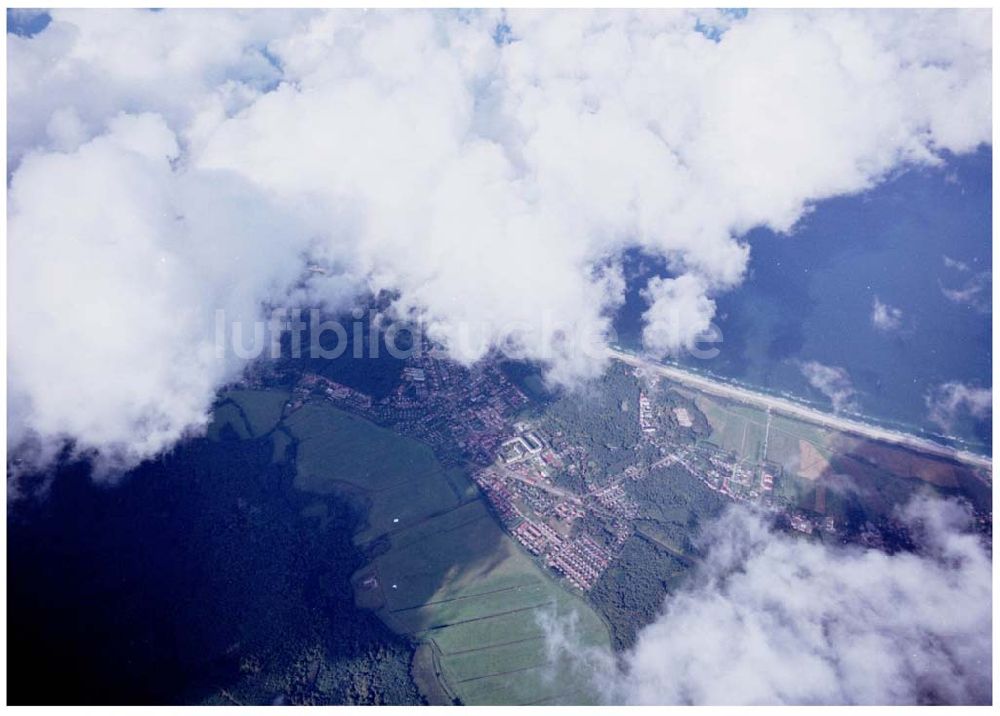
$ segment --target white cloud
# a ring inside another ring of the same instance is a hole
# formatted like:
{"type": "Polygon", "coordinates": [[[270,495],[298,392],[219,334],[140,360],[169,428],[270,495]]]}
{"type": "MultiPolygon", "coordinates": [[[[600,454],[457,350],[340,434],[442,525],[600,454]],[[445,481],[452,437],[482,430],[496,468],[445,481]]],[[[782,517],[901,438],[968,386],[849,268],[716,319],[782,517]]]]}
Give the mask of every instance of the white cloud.
{"type": "Polygon", "coordinates": [[[672,279],[652,278],[643,294],[650,306],[643,316],[644,326],[642,340],[645,347],[656,354],[665,355],[691,348],[697,336],[708,331],[715,309],[715,303],[706,296],[706,289],[701,279],[691,274],[672,279]]]}
{"type": "Polygon", "coordinates": [[[236,365],[221,371],[194,357],[207,340],[204,323],[174,326],[155,337],[186,358],[149,371],[134,345],[145,333],[134,325],[138,315],[156,315],[167,306],[188,316],[223,306],[234,290],[242,310],[284,296],[306,254],[337,268],[327,279],[314,278],[314,295],[341,298],[357,287],[396,292],[395,312],[423,319],[456,359],[472,362],[511,337],[522,356],[547,362],[550,379],[566,382],[597,374],[603,366],[599,344],[623,299],[620,258],[630,246],[665,258],[675,279],[650,283],[649,347],[658,352],[687,344],[715,311],[711,297],[739,283],[747,266],[748,247],[737,238],[759,224],[786,232],[819,199],[869,188],[903,164],[936,164],[944,151],[965,152],[990,139],[990,29],[985,12],[752,12],[745,18],[720,20],[728,29],[718,44],[693,31],[696,16],[710,23],[707,12],[331,12],[58,11],[47,28],[32,38],[8,37],[10,194],[21,192],[8,223],[12,273],[61,282],[50,291],[12,284],[11,311],[36,310],[68,325],[42,331],[21,324],[9,354],[20,423],[44,437],[67,435],[94,446],[128,443],[125,453],[144,456],[202,422],[214,388],[236,365]],[[119,113],[155,114],[177,147],[170,159],[121,159],[119,113]],[[30,364],[67,333],[79,340],[75,350],[102,358],[80,362],[53,401],[47,375],[30,364]],[[217,205],[226,219],[190,250],[189,222],[165,220],[171,213],[189,216],[187,202],[195,202],[207,227],[217,205]],[[132,416],[113,431],[75,414],[100,394],[106,413],[132,416]],[[261,262],[254,270],[191,265],[189,252],[261,262]],[[94,347],[93,313],[123,333],[110,344],[94,347]],[[160,254],[177,257],[177,270],[136,278],[160,254]],[[691,309],[671,336],[663,331],[663,315],[680,304],[691,309]],[[93,278],[72,269],[90,254],[107,259],[93,278]],[[166,395],[183,406],[165,418],[155,404],[166,395]],[[492,40],[501,19],[510,27],[510,43],[492,40]],[[117,250],[105,249],[102,224],[117,236],[117,250]],[[150,180],[117,176],[119,161],[150,180]],[[241,212],[267,214],[260,224],[239,220],[241,212]],[[141,230],[138,239],[115,233],[129,223],[141,230]],[[140,430],[130,438],[125,425],[161,425],[140,430]],[[88,186],[74,192],[66,177],[88,186]],[[197,198],[180,188],[198,185],[197,198]]]}
{"type": "Polygon", "coordinates": [[[992,389],[967,385],[957,381],[952,381],[937,386],[928,393],[925,399],[929,412],[927,418],[947,432],[952,429],[956,420],[964,414],[978,420],[984,420],[991,417],[992,407],[992,389]]]}
{"type": "Polygon", "coordinates": [[[959,288],[949,288],[941,285],[942,294],[951,302],[968,306],[981,313],[990,313],[992,309],[992,276],[990,270],[973,274],[959,288]]]}
{"type": "Polygon", "coordinates": [[[843,410],[857,410],[855,401],[856,393],[848,373],[841,367],[825,365],[816,361],[809,361],[801,364],[800,369],[811,385],[829,398],[835,411],[839,412],[843,410]]]}
{"type": "MultiPolygon", "coordinates": [[[[981,313],[990,313],[992,309],[992,274],[990,270],[973,272],[971,266],[967,263],[944,255],[943,262],[945,267],[963,275],[961,285],[956,288],[947,287],[943,282],[939,280],[939,286],[944,297],[954,303],[967,306],[981,313]]],[[[953,284],[953,279],[948,281],[953,284]]]]}
{"type": "Polygon", "coordinates": [[[967,272],[971,269],[968,264],[960,260],[954,259],[944,254],[943,259],[944,266],[962,272],[967,272]]]}
{"type": "Polygon", "coordinates": [[[305,235],[294,217],[277,210],[268,199],[233,175],[177,173],[170,165],[180,152],[174,136],[158,115],[122,116],[113,119],[108,132],[69,153],[28,154],[15,174],[9,192],[10,313],[8,318],[9,422],[12,445],[31,435],[73,440],[80,451],[101,451],[102,462],[111,466],[131,464],[169,448],[180,436],[204,426],[217,386],[238,376],[242,362],[215,356],[215,311],[222,308],[234,320],[257,318],[264,296],[280,297],[302,269],[294,245],[304,246],[305,235]]]}
{"type": "Polygon", "coordinates": [[[175,133],[187,132],[195,114],[223,105],[230,113],[239,109],[280,78],[280,73],[263,52],[268,40],[291,31],[307,17],[301,13],[269,13],[230,11],[177,11],[52,9],[52,20],[44,31],[30,38],[8,35],[8,157],[15,162],[32,148],[60,147],[60,138],[49,134],[49,118],[58,113],[73,113],[88,139],[103,132],[109,119],[121,112],[154,112],[162,115],[175,133]]]}
{"type": "Polygon", "coordinates": [[[891,332],[897,330],[901,327],[903,314],[902,310],[898,308],[884,303],[875,295],[873,303],[872,317],[871,318],[873,326],[877,329],[884,332],[891,332]]]}
{"type": "Polygon", "coordinates": [[[624,655],[622,669],[600,650],[580,648],[573,638],[555,629],[549,643],[555,658],[577,660],[609,703],[656,704],[854,704],[991,703],[991,558],[980,535],[973,534],[968,512],[956,502],[918,499],[899,516],[917,538],[918,551],[893,554],[835,546],[771,532],[759,516],[736,506],[710,527],[703,539],[707,555],[690,583],[667,599],[660,617],[640,632],[635,648],[624,655]]]}

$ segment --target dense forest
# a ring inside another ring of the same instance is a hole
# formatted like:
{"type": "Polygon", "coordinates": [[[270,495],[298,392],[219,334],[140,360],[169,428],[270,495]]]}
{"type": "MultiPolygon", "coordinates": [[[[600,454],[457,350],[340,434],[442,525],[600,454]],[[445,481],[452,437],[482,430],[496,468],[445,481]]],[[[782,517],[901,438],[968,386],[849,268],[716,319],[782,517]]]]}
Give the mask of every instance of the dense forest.
{"type": "MultiPolygon", "coordinates": [[[[561,451],[566,445],[582,447],[587,459],[579,466],[581,477],[589,483],[598,484],[640,460],[651,460],[658,452],[657,448],[643,441],[638,418],[640,383],[623,363],[614,363],[600,383],[583,387],[580,391],[564,394],[546,408],[542,428],[551,438],[555,448],[561,451]]],[[[562,477],[558,479],[568,482],[573,478],[562,477]]]]}
{"type": "Polygon", "coordinates": [[[325,519],[304,516],[303,509],[317,498],[303,496],[291,488],[293,465],[271,463],[271,439],[241,441],[230,431],[225,441],[191,440],[161,460],[148,462],[110,489],[94,483],[85,464],[65,465],[44,500],[18,503],[8,511],[8,565],[19,578],[9,584],[9,654],[10,702],[91,703],[417,703],[421,699],[409,675],[412,646],[388,630],[372,613],[355,608],[349,577],[364,561],[350,540],[358,515],[332,497],[326,501],[325,519]]]}
{"type": "Polygon", "coordinates": [[[616,563],[604,573],[589,594],[591,602],[605,618],[611,628],[613,644],[616,650],[624,650],[634,645],[638,631],[656,618],[669,591],[677,586],[683,578],[688,566],[684,561],[640,533],[629,539],[616,563]]]}
{"type": "Polygon", "coordinates": [[[656,524],[656,528],[672,538],[682,552],[692,553],[694,549],[691,539],[703,524],[720,512],[729,502],[726,498],[709,489],[682,466],[675,463],[653,471],[643,480],[626,482],[626,490],[636,501],[639,506],[638,519],[656,524]]]}

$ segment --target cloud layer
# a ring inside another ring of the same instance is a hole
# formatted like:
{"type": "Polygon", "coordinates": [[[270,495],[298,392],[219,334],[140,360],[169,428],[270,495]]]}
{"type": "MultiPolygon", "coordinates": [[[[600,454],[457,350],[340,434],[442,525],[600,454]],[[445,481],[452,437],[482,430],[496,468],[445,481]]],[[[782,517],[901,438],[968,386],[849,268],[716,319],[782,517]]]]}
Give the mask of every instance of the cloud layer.
{"type": "Polygon", "coordinates": [[[943,261],[946,268],[951,269],[951,274],[948,278],[949,286],[942,282],[940,286],[943,296],[950,301],[957,304],[966,306],[980,313],[990,313],[992,309],[992,272],[988,270],[984,271],[974,271],[967,263],[944,256],[943,261]]]}
{"type": "Polygon", "coordinates": [[[213,353],[215,309],[249,320],[273,304],[314,301],[342,309],[359,292],[391,290],[394,314],[422,320],[458,361],[475,361],[501,342],[546,365],[553,381],[572,382],[602,371],[601,343],[623,298],[621,253],[632,246],[664,258],[673,274],[650,281],[645,336],[649,350],[661,355],[687,346],[714,315],[713,297],[742,280],[750,251],[740,237],[756,225],[788,232],[812,203],[829,196],[862,191],[905,164],[938,164],[944,152],[967,152],[990,139],[990,30],[985,12],[752,12],[743,19],[700,12],[163,12],[58,10],[45,30],[30,38],[9,36],[9,239],[11,271],[9,349],[12,445],[29,438],[44,447],[64,438],[128,464],[158,452],[203,423],[217,385],[239,373],[240,361],[213,353]],[[698,22],[726,29],[719,42],[694,29],[698,22]],[[328,268],[301,282],[307,262],[328,268]]]}
{"type": "Polygon", "coordinates": [[[902,326],[903,313],[901,309],[884,303],[875,295],[873,302],[873,307],[871,320],[874,327],[878,330],[885,332],[890,332],[898,330],[902,326]]]}
{"type": "Polygon", "coordinates": [[[972,532],[969,512],[952,501],[918,499],[901,512],[900,518],[917,538],[919,552],[889,555],[878,551],[826,546],[819,542],[772,533],[761,518],[742,507],[731,509],[703,535],[706,557],[692,583],[668,599],[658,620],[641,631],[635,648],[624,656],[624,668],[617,668],[607,654],[575,647],[571,635],[554,628],[549,642],[554,658],[576,658],[579,668],[594,670],[594,680],[610,703],[661,704],[855,704],[990,703],[992,664],[991,559],[980,536],[972,532]]]}
{"type": "Polygon", "coordinates": [[[992,409],[992,389],[968,385],[956,381],[952,381],[940,385],[931,390],[925,398],[929,410],[928,419],[947,432],[951,431],[957,419],[966,416],[979,421],[991,419],[992,409]]]}
{"type": "Polygon", "coordinates": [[[801,364],[799,368],[812,387],[816,389],[829,398],[835,412],[856,410],[856,391],[849,375],[845,369],[837,366],[829,366],[816,361],[808,361],[801,364]]]}

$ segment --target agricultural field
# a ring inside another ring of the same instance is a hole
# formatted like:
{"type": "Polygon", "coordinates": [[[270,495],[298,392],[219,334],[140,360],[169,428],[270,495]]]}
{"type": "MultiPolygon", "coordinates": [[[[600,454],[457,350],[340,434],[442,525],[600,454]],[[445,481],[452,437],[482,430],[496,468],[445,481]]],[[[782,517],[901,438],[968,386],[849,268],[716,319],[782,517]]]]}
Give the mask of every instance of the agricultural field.
{"type": "Polygon", "coordinates": [[[212,440],[220,440],[226,430],[232,430],[240,440],[250,439],[252,435],[249,426],[238,405],[232,402],[222,402],[215,410],[207,430],[207,437],[212,440]]]}
{"type": "Polygon", "coordinates": [[[280,390],[233,390],[224,394],[213,415],[213,421],[208,430],[208,436],[213,439],[218,439],[221,432],[227,425],[232,428],[240,439],[246,439],[264,436],[274,429],[280,420],[284,407],[290,396],[288,392],[280,390]]]}
{"type": "Polygon", "coordinates": [[[293,413],[284,423],[298,442],[296,487],[307,492],[335,492],[337,484],[346,483],[374,492],[380,492],[404,483],[417,481],[422,476],[441,469],[431,449],[420,442],[403,437],[329,405],[309,403],[293,413]]]}
{"type": "Polygon", "coordinates": [[[767,414],[763,411],[754,408],[712,399],[704,395],[698,395],[695,401],[698,407],[706,416],[712,429],[709,440],[720,447],[736,454],[741,458],[755,462],[762,457],[763,445],[767,428],[767,414]]]}
{"type": "MultiPolygon", "coordinates": [[[[586,684],[572,679],[568,665],[557,666],[546,655],[545,623],[572,620],[580,644],[608,648],[610,641],[607,626],[585,601],[564,589],[504,533],[463,470],[443,468],[429,447],[324,404],[308,404],[281,422],[297,445],[295,488],[321,496],[343,493],[356,498],[368,514],[353,540],[372,557],[352,578],[358,605],[373,610],[393,631],[407,636],[419,644],[413,665],[414,678],[429,700],[475,704],[566,702],[578,703],[596,700],[586,684]]],[[[322,518],[322,507],[311,506],[314,515],[322,518]]]]}
{"type": "Polygon", "coordinates": [[[227,393],[226,397],[239,406],[246,420],[250,430],[254,436],[261,436],[272,430],[281,418],[284,407],[291,395],[286,391],[280,390],[234,390],[227,393]]]}
{"type": "Polygon", "coordinates": [[[894,505],[904,503],[917,491],[933,491],[964,497],[985,514],[990,511],[989,475],[977,474],[977,469],[942,458],[918,453],[904,448],[844,434],[776,413],[768,415],[765,411],[682,388],[680,393],[693,399],[709,421],[712,432],[708,440],[744,460],[755,463],[763,459],[781,467],[781,478],[775,482],[774,495],[778,502],[792,508],[834,518],[837,524],[859,525],[888,520],[894,505]]]}
{"type": "MultiPolygon", "coordinates": [[[[301,498],[300,514],[324,528],[338,520],[333,504],[347,503],[358,516],[350,537],[361,556],[350,580],[354,601],[415,647],[409,674],[430,703],[505,704],[588,703],[600,700],[569,659],[552,655],[550,631],[571,632],[570,648],[626,649],[635,642],[636,630],[656,617],[664,596],[675,589],[701,555],[691,537],[729,503],[725,495],[709,489],[683,462],[657,464],[640,480],[628,480],[622,487],[636,506],[634,530],[615,562],[585,597],[570,591],[506,534],[464,468],[444,467],[430,447],[323,402],[310,402],[287,415],[287,394],[237,390],[220,403],[213,431],[271,440],[272,460],[289,468],[289,484],[301,498]]],[[[786,417],[702,394],[677,390],[691,399],[700,437],[733,454],[752,470],[780,468],[772,494],[777,507],[830,517],[850,535],[888,522],[893,506],[904,503],[916,490],[965,491],[982,483],[968,468],[853,438],[786,417]]],[[[554,400],[544,417],[549,433],[571,446],[583,445],[588,461],[581,465],[596,479],[637,460],[651,461],[652,447],[639,451],[638,385],[627,375],[615,375],[603,402],[554,400]]]]}
{"type": "Polygon", "coordinates": [[[765,411],[696,393],[696,403],[708,419],[712,427],[711,442],[743,459],[753,462],[764,460],[780,465],[788,476],[812,482],[828,471],[830,460],[835,452],[831,446],[839,437],[836,433],[778,414],[768,415],[765,411]]]}

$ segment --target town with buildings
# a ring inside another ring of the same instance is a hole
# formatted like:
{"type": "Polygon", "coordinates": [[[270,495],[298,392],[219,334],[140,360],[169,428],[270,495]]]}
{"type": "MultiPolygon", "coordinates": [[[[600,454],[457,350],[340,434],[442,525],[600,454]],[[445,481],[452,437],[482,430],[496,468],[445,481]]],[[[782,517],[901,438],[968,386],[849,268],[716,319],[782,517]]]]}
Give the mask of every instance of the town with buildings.
{"type": "MultiPolygon", "coordinates": [[[[507,377],[497,363],[484,362],[470,370],[430,350],[406,360],[398,386],[387,396],[377,400],[353,388],[312,372],[302,375],[293,393],[290,410],[319,395],[345,409],[430,444],[443,462],[470,467],[471,475],[505,528],[524,549],[578,590],[590,591],[633,534],[639,506],[626,488],[627,482],[644,480],[650,473],[675,465],[686,470],[709,489],[732,500],[768,505],[781,467],[772,464],[753,464],[704,441],[690,439],[693,406],[668,406],[640,391],[636,408],[619,419],[636,421],[642,449],[636,449],[636,459],[613,474],[589,475],[582,489],[572,489],[556,477],[584,472],[591,461],[587,448],[548,426],[542,414],[525,417],[530,399],[507,377]]],[[[816,526],[805,516],[792,516],[792,529],[810,533],[816,526]]]]}
{"type": "Polygon", "coordinates": [[[407,360],[398,385],[390,395],[378,400],[356,389],[314,373],[303,374],[294,390],[291,409],[295,409],[317,394],[324,396],[339,407],[429,444],[445,464],[487,465],[493,462],[510,429],[511,420],[528,402],[528,398],[509,381],[494,363],[470,369],[439,356],[433,349],[407,360]]]}

